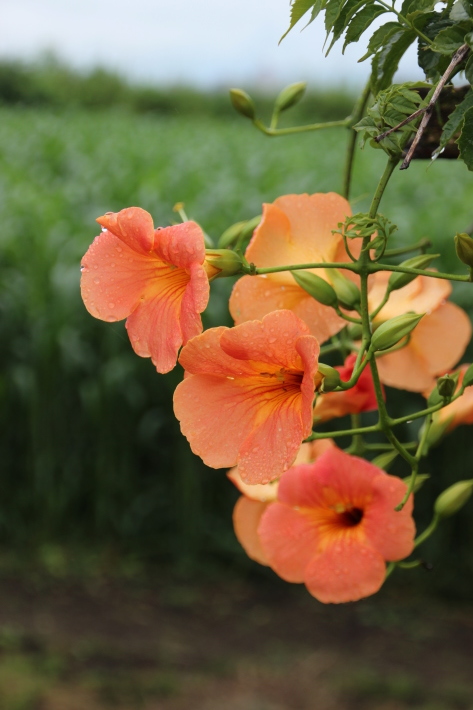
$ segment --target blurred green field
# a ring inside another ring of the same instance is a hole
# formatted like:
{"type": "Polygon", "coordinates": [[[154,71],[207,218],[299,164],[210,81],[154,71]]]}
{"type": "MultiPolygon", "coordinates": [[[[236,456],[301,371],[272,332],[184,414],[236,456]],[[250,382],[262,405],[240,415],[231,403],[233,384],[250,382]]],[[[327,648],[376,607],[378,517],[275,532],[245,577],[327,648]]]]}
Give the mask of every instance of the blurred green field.
{"type": "MultiPolygon", "coordinates": [[[[38,558],[57,574],[67,571],[72,549],[86,549],[90,564],[113,564],[115,559],[172,564],[175,570],[230,564],[253,570],[234,539],[230,514],[236,494],[221,471],[210,471],[191,455],[171,414],[171,394],[181,375],[158,376],[150,362],[134,356],[122,325],[94,321],[86,312],[79,297],[79,261],[99,229],[93,220],[101,214],[136,204],[152,212],[156,224],[167,225],[176,217],[171,207],[183,200],[187,214],[215,238],[231,223],[260,214],[261,204],[285,193],[340,191],[346,134],[340,129],[295,138],[267,139],[242,119],[140,115],[126,110],[102,111],[5,108],[0,108],[0,364],[0,450],[2,493],[0,504],[0,541],[5,556],[38,558]]],[[[463,163],[438,160],[433,166],[421,161],[394,175],[380,210],[398,225],[396,247],[428,236],[442,256],[439,267],[463,272],[454,252],[453,235],[468,228],[473,220],[471,177],[463,163]]],[[[443,539],[425,546],[427,557],[438,564],[427,584],[433,588],[467,596],[473,576],[473,563],[470,552],[473,529],[471,510],[445,524],[443,539]]],[[[432,500],[449,482],[472,475],[471,431],[464,427],[433,453],[428,469],[432,476],[419,505],[419,522],[427,524],[432,500]]],[[[367,148],[358,152],[353,185],[353,210],[360,211],[368,205],[384,165],[384,153],[367,148]]],[[[228,321],[226,298],[231,284],[216,282],[205,320],[207,326],[228,321]]],[[[473,313],[470,284],[455,288],[455,300],[473,313]]],[[[420,581],[423,571],[414,571],[409,579],[420,581]]]]}

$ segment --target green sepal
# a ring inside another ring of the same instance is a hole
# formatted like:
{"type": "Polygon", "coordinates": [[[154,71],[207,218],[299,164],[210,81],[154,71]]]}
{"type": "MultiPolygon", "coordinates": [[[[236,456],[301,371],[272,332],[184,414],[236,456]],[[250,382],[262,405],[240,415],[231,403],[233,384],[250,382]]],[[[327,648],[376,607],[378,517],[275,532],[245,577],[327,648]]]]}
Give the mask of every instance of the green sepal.
{"type": "Polygon", "coordinates": [[[338,306],[338,300],[336,292],[329,283],[317,275],[307,271],[302,270],[292,271],[292,275],[297,284],[316,300],[324,305],[334,307],[338,306]]]}
{"type": "Polygon", "coordinates": [[[319,362],[318,365],[318,370],[323,376],[323,380],[320,389],[320,393],[326,392],[330,392],[334,390],[339,386],[341,379],[340,374],[337,370],[330,366],[319,362]]]}

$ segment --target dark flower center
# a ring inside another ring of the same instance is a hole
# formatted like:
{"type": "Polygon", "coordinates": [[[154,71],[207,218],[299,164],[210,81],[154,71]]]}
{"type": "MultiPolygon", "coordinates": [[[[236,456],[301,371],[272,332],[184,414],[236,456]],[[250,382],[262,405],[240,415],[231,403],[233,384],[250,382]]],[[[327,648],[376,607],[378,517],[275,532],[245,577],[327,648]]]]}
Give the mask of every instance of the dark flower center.
{"type": "Polygon", "coordinates": [[[351,527],[355,526],[359,524],[363,517],[363,510],[359,508],[352,508],[344,511],[340,513],[340,517],[343,523],[347,527],[351,527]]]}

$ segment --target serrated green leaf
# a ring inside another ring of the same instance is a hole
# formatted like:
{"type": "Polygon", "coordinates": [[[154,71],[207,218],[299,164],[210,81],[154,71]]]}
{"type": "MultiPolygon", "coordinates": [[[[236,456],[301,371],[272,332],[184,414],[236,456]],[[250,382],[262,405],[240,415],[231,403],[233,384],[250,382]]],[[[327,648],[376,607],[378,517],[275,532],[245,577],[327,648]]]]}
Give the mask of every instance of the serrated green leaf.
{"type": "Polygon", "coordinates": [[[328,1],[325,7],[325,17],[324,22],[326,31],[328,36],[332,30],[341,12],[346,0],[328,0],[328,1]]]}
{"type": "Polygon", "coordinates": [[[417,11],[426,12],[431,11],[434,7],[437,1],[438,0],[404,0],[404,1],[401,7],[400,14],[406,17],[410,14],[417,11]]]}
{"type": "Polygon", "coordinates": [[[471,9],[468,2],[466,2],[463,0],[457,0],[453,5],[451,10],[449,14],[450,19],[455,22],[460,22],[460,21],[469,19],[471,16],[471,9]]]}
{"type": "MultiPolygon", "coordinates": [[[[342,35],[346,28],[349,16],[352,16],[352,12],[360,5],[360,0],[348,0],[341,9],[338,16],[333,25],[332,31],[333,33],[332,40],[325,56],[327,56],[335,43],[342,35]]],[[[369,0],[362,0],[361,6],[362,5],[369,0]]]]}
{"type": "Polygon", "coordinates": [[[470,84],[471,85],[473,85],[473,55],[470,55],[465,68],[465,77],[470,84]]]}
{"type": "Polygon", "coordinates": [[[466,95],[464,99],[454,110],[450,115],[447,121],[444,125],[438,149],[434,152],[440,153],[441,151],[457,132],[464,118],[467,111],[473,107],[473,91],[470,90],[466,95]]]}
{"type": "Polygon", "coordinates": [[[462,22],[447,28],[439,32],[430,48],[435,52],[451,56],[464,42],[465,35],[473,28],[473,24],[470,20],[466,22],[462,22]]]}
{"type": "Polygon", "coordinates": [[[473,171],[473,108],[469,108],[465,113],[460,136],[456,141],[460,150],[460,157],[465,163],[469,171],[473,171]]]}
{"type": "Polygon", "coordinates": [[[372,62],[371,87],[374,95],[391,84],[394,75],[398,67],[400,60],[408,48],[415,40],[417,36],[414,30],[402,29],[392,35],[382,49],[374,55],[372,62]]]}
{"type": "Polygon", "coordinates": [[[312,23],[323,9],[325,5],[325,0],[316,0],[316,1],[312,9],[311,16],[309,21],[306,26],[306,27],[312,23]]]}
{"type": "Polygon", "coordinates": [[[291,9],[290,24],[288,29],[283,35],[279,41],[280,42],[283,40],[295,25],[313,6],[318,3],[313,0],[293,0],[291,5],[291,9]]]}
{"type": "Polygon", "coordinates": [[[379,50],[383,45],[387,43],[391,36],[398,31],[403,29],[402,25],[396,22],[389,22],[375,30],[368,43],[368,50],[365,55],[358,60],[358,62],[365,61],[370,56],[379,50]]]}
{"type": "Polygon", "coordinates": [[[343,54],[346,47],[351,43],[358,41],[361,36],[378,16],[387,12],[386,8],[375,5],[366,5],[354,16],[348,27],[342,52],[343,54]]]}

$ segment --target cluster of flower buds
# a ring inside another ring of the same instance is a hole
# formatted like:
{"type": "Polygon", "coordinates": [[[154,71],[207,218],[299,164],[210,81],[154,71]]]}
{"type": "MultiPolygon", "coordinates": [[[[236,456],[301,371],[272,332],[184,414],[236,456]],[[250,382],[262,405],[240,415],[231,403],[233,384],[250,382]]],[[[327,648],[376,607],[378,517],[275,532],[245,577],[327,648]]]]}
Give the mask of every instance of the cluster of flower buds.
{"type": "MultiPolygon", "coordinates": [[[[419,458],[449,430],[461,423],[473,423],[473,367],[464,366],[450,375],[472,337],[469,317],[448,299],[452,286],[429,269],[434,256],[422,254],[384,269],[378,262],[393,228],[386,220],[351,216],[348,202],[338,194],[285,195],[263,206],[262,217],[227,229],[219,245],[239,243],[244,229],[253,233],[244,255],[237,249],[206,249],[203,230],[193,221],[155,229],[150,214],[135,206],[97,219],[103,229],[83,258],[81,287],[84,302],[91,315],[110,322],[124,319],[134,352],[151,359],[159,373],[169,372],[178,360],[186,373],[174,394],[174,412],[193,451],[211,468],[233,468],[229,476],[242,493],[234,513],[236,535],[251,558],[270,567],[285,580],[305,583],[310,593],[323,602],[345,602],[376,593],[386,577],[386,562],[396,563],[411,554],[416,544],[412,509],[419,458]],[[383,384],[425,394],[428,408],[419,414],[427,419],[415,457],[391,434],[383,384]],[[200,315],[207,306],[212,279],[239,275],[228,303],[235,327],[216,327],[203,331],[200,315]],[[353,442],[345,452],[331,441],[338,431],[325,435],[318,428],[321,423],[351,414],[353,442]],[[385,461],[368,462],[359,456],[376,449],[376,442],[366,447],[363,436],[386,431],[393,446],[380,445],[385,461]],[[400,451],[413,470],[407,483],[382,469],[400,451]],[[379,423],[363,428],[358,425],[361,413],[379,411],[379,423]],[[340,360],[332,366],[320,360],[336,351],[340,360]],[[384,246],[378,253],[368,247],[381,238],[384,246]]],[[[463,480],[444,492],[435,505],[437,519],[452,514],[468,500],[473,482],[463,480]]],[[[254,115],[250,98],[235,92],[232,100],[247,117],[254,115]]],[[[304,89],[300,86],[279,99],[279,112],[295,102],[304,89]]],[[[457,247],[466,264],[473,265],[465,235],[458,235],[457,247]]]]}

